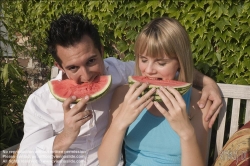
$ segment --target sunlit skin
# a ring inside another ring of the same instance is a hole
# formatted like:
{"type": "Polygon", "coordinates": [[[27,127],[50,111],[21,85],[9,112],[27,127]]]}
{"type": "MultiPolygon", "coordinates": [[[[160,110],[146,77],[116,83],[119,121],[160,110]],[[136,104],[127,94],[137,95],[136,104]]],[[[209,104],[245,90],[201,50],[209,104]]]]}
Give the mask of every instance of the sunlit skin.
{"type": "Polygon", "coordinates": [[[165,55],[164,54],[163,58],[159,58],[159,59],[151,57],[144,55],[140,55],[139,58],[139,66],[142,76],[146,76],[153,79],[172,80],[173,80],[179,67],[179,63],[177,59],[172,59],[165,55]]]}
{"type": "MultiPolygon", "coordinates": [[[[100,75],[106,74],[104,72],[103,50],[101,53],[95,46],[91,38],[85,35],[80,42],[72,46],[66,47],[58,46],[56,47],[58,56],[62,62],[61,64],[56,63],[56,66],[61,69],[64,73],[64,79],[69,79],[73,80],[77,83],[80,84],[84,82],[90,82],[100,75]]],[[[65,100],[63,104],[64,114],[64,128],[62,132],[56,136],[53,145],[54,157],[54,161],[61,158],[62,153],[56,153],[59,152],[66,151],[75,140],[79,133],[82,125],[83,125],[93,117],[91,110],[86,110],[86,104],[90,97],[86,96],[82,99],[73,107],[70,106],[72,102],[76,99],[74,95],[65,100]]]]}
{"type": "MultiPolygon", "coordinates": [[[[165,55],[161,58],[155,58],[147,56],[143,54],[139,56],[139,68],[141,72],[142,76],[145,76],[151,79],[171,80],[173,80],[179,68],[179,63],[177,59],[171,58],[170,58],[166,55],[165,55]]],[[[147,110],[156,116],[162,116],[162,114],[156,109],[154,105],[150,104],[151,109],[147,110]]],[[[160,102],[161,105],[166,109],[167,109],[164,103],[160,102]]]]}
{"type": "Polygon", "coordinates": [[[87,36],[84,36],[81,42],[72,46],[66,48],[59,45],[57,47],[57,53],[62,62],[61,66],[57,63],[56,62],[56,66],[60,68],[67,76],[68,78],[73,80],[77,83],[80,84],[84,82],[90,82],[94,80],[97,77],[104,74],[104,63],[102,55],[103,55],[103,51],[101,54],[100,52],[96,47],[95,49],[93,42],[91,38],[87,36]]]}

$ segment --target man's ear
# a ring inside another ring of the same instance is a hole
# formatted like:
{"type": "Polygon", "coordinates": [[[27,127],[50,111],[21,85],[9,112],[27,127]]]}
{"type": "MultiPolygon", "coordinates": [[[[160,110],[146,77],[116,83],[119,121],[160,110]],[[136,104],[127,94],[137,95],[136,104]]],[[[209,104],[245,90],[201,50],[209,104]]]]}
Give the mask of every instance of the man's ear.
{"type": "Polygon", "coordinates": [[[55,66],[61,70],[61,71],[65,73],[64,69],[63,69],[59,63],[55,61],[54,64],[55,66]]]}
{"type": "Polygon", "coordinates": [[[103,59],[104,57],[104,48],[102,44],[101,49],[101,55],[103,59]]]}

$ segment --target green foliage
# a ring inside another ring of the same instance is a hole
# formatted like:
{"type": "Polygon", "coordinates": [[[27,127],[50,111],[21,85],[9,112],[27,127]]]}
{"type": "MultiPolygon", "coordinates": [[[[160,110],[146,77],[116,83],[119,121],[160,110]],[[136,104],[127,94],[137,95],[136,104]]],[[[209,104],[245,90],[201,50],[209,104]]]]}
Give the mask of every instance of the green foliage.
{"type": "MultiPolygon", "coordinates": [[[[10,59],[4,56],[7,53],[6,46],[11,46],[17,50],[23,49],[19,46],[15,42],[5,37],[7,36],[4,31],[0,31],[1,46],[0,49],[0,90],[1,97],[0,98],[0,127],[1,131],[0,136],[0,150],[4,150],[3,149],[18,143],[21,141],[23,134],[23,124],[22,113],[24,105],[28,95],[27,86],[28,85],[22,68],[20,68],[15,56],[10,59]]],[[[4,24],[0,24],[1,28],[4,24]]]]}
{"type": "Polygon", "coordinates": [[[23,125],[22,112],[24,105],[25,102],[27,98],[23,95],[27,94],[26,89],[27,82],[22,79],[22,74],[23,76],[22,70],[14,61],[13,63],[1,64],[0,71],[1,69],[1,75],[0,82],[1,88],[0,111],[1,109],[0,116],[1,133],[0,136],[1,140],[0,147],[1,150],[5,148],[20,142],[21,139],[23,134],[23,125]]]}
{"type": "Polygon", "coordinates": [[[14,1],[8,0],[5,2],[4,13],[7,18],[6,22],[12,35],[18,32],[24,36],[29,36],[29,43],[34,49],[31,55],[36,57],[46,64],[51,65],[53,62],[52,58],[46,54],[45,37],[46,39],[46,30],[49,26],[50,22],[64,12],[81,12],[94,22],[98,27],[105,47],[106,57],[115,56],[124,60],[134,60],[133,49],[135,38],[143,26],[154,18],[166,15],[178,19],[186,28],[190,36],[195,64],[196,68],[219,82],[239,84],[250,84],[250,72],[248,68],[250,60],[249,55],[250,49],[249,20],[250,4],[249,0],[243,1],[224,0],[220,1],[206,1],[208,0],[196,1],[188,0],[184,1],[180,0],[156,1],[127,1],[123,0],[115,1],[110,0],[100,1],[73,1],[69,0],[59,1],[36,1],[32,0],[28,1],[14,1]]]}

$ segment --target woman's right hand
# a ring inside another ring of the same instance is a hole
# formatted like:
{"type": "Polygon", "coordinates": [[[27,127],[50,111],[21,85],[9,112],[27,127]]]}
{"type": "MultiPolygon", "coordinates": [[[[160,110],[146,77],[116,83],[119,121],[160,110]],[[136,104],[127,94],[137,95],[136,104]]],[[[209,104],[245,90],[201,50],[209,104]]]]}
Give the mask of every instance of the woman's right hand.
{"type": "Polygon", "coordinates": [[[158,102],[153,102],[156,107],[168,121],[173,129],[180,137],[180,138],[187,139],[188,137],[192,137],[194,133],[194,129],[189,119],[186,109],[186,104],[181,95],[177,90],[171,87],[167,87],[167,89],[160,87],[161,88],[157,90],[157,93],[161,98],[167,109],[163,108],[158,102]]]}
{"type": "Polygon", "coordinates": [[[153,101],[153,96],[152,96],[156,89],[154,87],[141,97],[139,99],[140,94],[148,87],[148,84],[146,83],[140,84],[142,83],[136,82],[130,87],[125,97],[121,107],[120,106],[119,111],[116,117],[115,118],[117,121],[120,127],[120,129],[125,130],[126,130],[129,125],[135,120],[144,108],[148,106],[149,107],[153,105],[152,99],[153,101]]]}

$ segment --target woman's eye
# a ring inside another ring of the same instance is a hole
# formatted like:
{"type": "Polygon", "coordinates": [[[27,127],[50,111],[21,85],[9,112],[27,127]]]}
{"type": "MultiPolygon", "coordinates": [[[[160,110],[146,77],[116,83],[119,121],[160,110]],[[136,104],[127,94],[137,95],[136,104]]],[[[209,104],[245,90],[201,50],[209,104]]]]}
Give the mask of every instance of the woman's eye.
{"type": "Polygon", "coordinates": [[[162,66],[166,65],[166,63],[164,62],[158,62],[159,65],[162,66]]]}
{"type": "Polygon", "coordinates": [[[142,62],[144,63],[148,61],[145,59],[141,59],[141,63],[142,62]]]}

